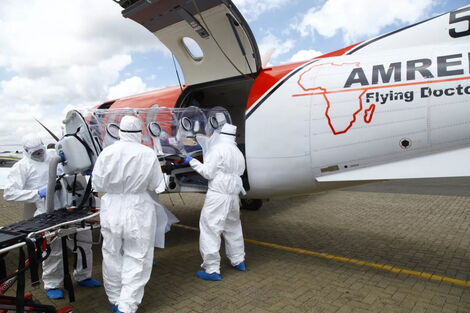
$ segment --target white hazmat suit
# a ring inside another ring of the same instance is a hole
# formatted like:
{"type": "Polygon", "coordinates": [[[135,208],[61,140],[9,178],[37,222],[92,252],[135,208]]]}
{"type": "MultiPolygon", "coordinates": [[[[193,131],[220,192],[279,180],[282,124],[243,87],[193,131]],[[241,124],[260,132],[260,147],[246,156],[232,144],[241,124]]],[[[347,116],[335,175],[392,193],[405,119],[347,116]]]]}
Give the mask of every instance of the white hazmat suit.
{"type": "Polygon", "coordinates": [[[142,130],[141,121],[135,116],[124,116],[120,124],[120,140],[105,148],[98,157],[93,172],[93,186],[96,191],[107,193],[102,197],[100,215],[103,238],[103,276],[105,289],[110,302],[118,307],[121,312],[132,313],[136,311],[143,297],[145,286],[150,277],[152,266],[156,225],[156,213],[155,204],[148,192],[153,192],[160,184],[162,177],[160,165],[153,150],[141,144],[142,130]]]}
{"type": "MultiPolygon", "coordinates": [[[[36,206],[35,216],[46,212],[46,207],[45,198],[39,198],[38,190],[46,187],[48,182],[49,163],[56,154],[53,150],[47,150],[39,137],[35,135],[28,135],[23,139],[24,158],[16,163],[9,172],[7,185],[4,191],[4,198],[8,201],[20,201],[32,203],[36,206]]],[[[43,280],[45,289],[58,289],[63,281],[63,263],[62,256],[61,241],[57,240],[51,244],[51,254],[43,263],[43,280]]],[[[77,234],[78,245],[83,248],[86,259],[87,268],[83,268],[82,263],[82,255],[77,250],[77,267],[74,271],[73,275],[76,281],[82,281],[91,277],[92,273],[92,262],[93,258],[92,249],[92,236],[91,231],[85,231],[77,234]]],[[[62,201],[56,192],[54,202],[56,208],[60,208],[62,201]]],[[[71,250],[73,247],[73,242],[69,240],[67,244],[71,250]]]]}
{"type": "Polygon", "coordinates": [[[241,177],[245,169],[245,160],[243,155],[237,147],[235,142],[236,126],[229,124],[225,124],[215,140],[209,145],[207,155],[202,163],[195,159],[190,160],[191,167],[209,181],[208,190],[200,218],[200,250],[203,260],[201,267],[209,274],[214,273],[220,274],[220,257],[219,253],[222,234],[225,240],[226,253],[233,267],[244,261],[244,244],[240,216],[240,206],[239,193],[245,193],[242,182],[241,177]]]}
{"type": "Polygon", "coordinates": [[[39,198],[38,190],[47,186],[48,177],[49,163],[53,155],[53,151],[47,151],[39,136],[32,135],[27,135],[23,140],[24,157],[13,166],[8,174],[6,187],[4,191],[4,199],[8,201],[20,201],[34,204],[36,208],[35,216],[45,212],[45,198],[39,198]],[[42,156],[38,158],[36,155],[42,151],[42,156]]]}

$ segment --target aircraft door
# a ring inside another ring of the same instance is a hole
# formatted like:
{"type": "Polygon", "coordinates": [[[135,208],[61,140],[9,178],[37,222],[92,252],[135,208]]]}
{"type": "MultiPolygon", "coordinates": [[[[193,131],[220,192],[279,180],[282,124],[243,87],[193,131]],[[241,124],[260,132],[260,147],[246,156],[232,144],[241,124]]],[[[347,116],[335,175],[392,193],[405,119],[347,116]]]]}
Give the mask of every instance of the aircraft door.
{"type": "Polygon", "coordinates": [[[192,85],[227,78],[256,73],[261,69],[261,62],[256,41],[248,25],[234,4],[229,0],[196,0],[192,1],[182,0],[114,0],[126,9],[122,12],[124,17],[129,18],[142,25],[155,35],[171,52],[176,57],[183,72],[186,85],[192,85]]]}

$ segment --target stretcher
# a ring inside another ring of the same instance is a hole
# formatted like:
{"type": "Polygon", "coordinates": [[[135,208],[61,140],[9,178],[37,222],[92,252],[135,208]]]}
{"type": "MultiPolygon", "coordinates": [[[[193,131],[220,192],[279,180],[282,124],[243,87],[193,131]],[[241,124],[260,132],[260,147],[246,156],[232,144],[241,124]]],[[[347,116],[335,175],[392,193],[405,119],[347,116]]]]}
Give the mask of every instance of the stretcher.
{"type": "MultiPolygon", "coordinates": [[[[9,225],[0,228],[0,313],[9,312],[25,312],[64,313],[73,312],[73,308],[69,306],[58,310],[52,306],[41,304],[33,300],[31,295],[25,295],[25,272],[30,270],[32,286],[36,286],[40,283],[39,279],[38,268],[41,262],[49,256],[51,243],[57,240],[61,240],[62,244],[64,275],[64,286],[72,303],[75,298],[69,267],[67,244],[67,239],[74,240],[75,267],[77,259],[77,253],[83,253],[83,249],[78,246],[76,238],[76,233],[95,229],[100,227],[99,222],[96,217],[100,214],[97,210],[81,210],[73,211],[65,209],[61,209],[48,213],[41,214],[30,219],[9,225]],[[19,249],[18,266],[14,273],[7,275],[4,258],[10,251],[19,249]],[[17,284],[16,297],[4,296],[5,292],[16,282],[17,284]],[[26,256],[25,249],[28,251],[26,256]]],[[[83,266],[87,266],[85,258],[82,256],[83,266]]]]}

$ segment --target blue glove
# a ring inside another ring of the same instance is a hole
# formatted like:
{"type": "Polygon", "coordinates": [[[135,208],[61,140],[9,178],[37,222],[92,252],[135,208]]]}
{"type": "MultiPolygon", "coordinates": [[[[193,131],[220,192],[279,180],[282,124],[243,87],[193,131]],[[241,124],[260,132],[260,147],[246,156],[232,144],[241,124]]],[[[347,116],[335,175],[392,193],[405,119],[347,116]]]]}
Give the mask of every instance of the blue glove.
{"type": "Polygon", "coordinates": [[[185,154],[184,157],[184,161],[179,164],[184,165],[186,165],[190,163],[190,162],[193,158],[189,155],[185,154]]]}
{"type": "Polygon", "coordinates": [[[92,169],[88,169],[85,173],[85,175],[91,176],[93,171],[92,169]]]}
{"type": "Polygon", "coordinates": [[[40,197],[40,198],[44,198],[46,197],[47,189],[46,187],[43,188],[38,190],[38,192],[37,192],[40,197]]]}

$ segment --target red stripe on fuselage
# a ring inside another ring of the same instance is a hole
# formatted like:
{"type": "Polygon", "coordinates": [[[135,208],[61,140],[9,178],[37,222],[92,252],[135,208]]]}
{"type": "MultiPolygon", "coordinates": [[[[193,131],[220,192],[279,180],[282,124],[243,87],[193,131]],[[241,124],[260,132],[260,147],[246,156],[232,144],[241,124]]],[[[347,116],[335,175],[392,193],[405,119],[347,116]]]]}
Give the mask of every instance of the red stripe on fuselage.
{"type": "MultiPolygon", "coordinates": [[[[149,108],[156,104],[160,107],[167,107],[171,108],[175,107],[178,98],[182,92],[179,86],[174,86],[165,88],[123,98],[118,99],[113,103],[111,107],[112,109],[121,108],[149,108]]],[[[185,86],[182,86],[183,90],[184,90],[185,86]]]]}
{"type": "Polygon", "coordinates": [[[247,102],[246,110],[249,110],[251,106],[273,86],[277,83],[284,77],[298,67],[314,59],[318,59],[323,58],[340,56],[345,54],[345,53],[361,43],[358,43],[353,45],[328,53],[310,60],[277,66],[269,68],[263,69],[257,77],[250,91],[247,102]]]}
{"type": "Polygon", "coordinates": [[[271,68],[263,69],[257,77],[250,91],[247,102],[246,111],[263,95],[273,86],[281,79],[293,70],[306,62],[299,62],[290,64],[272,67],[271,68]]]}

